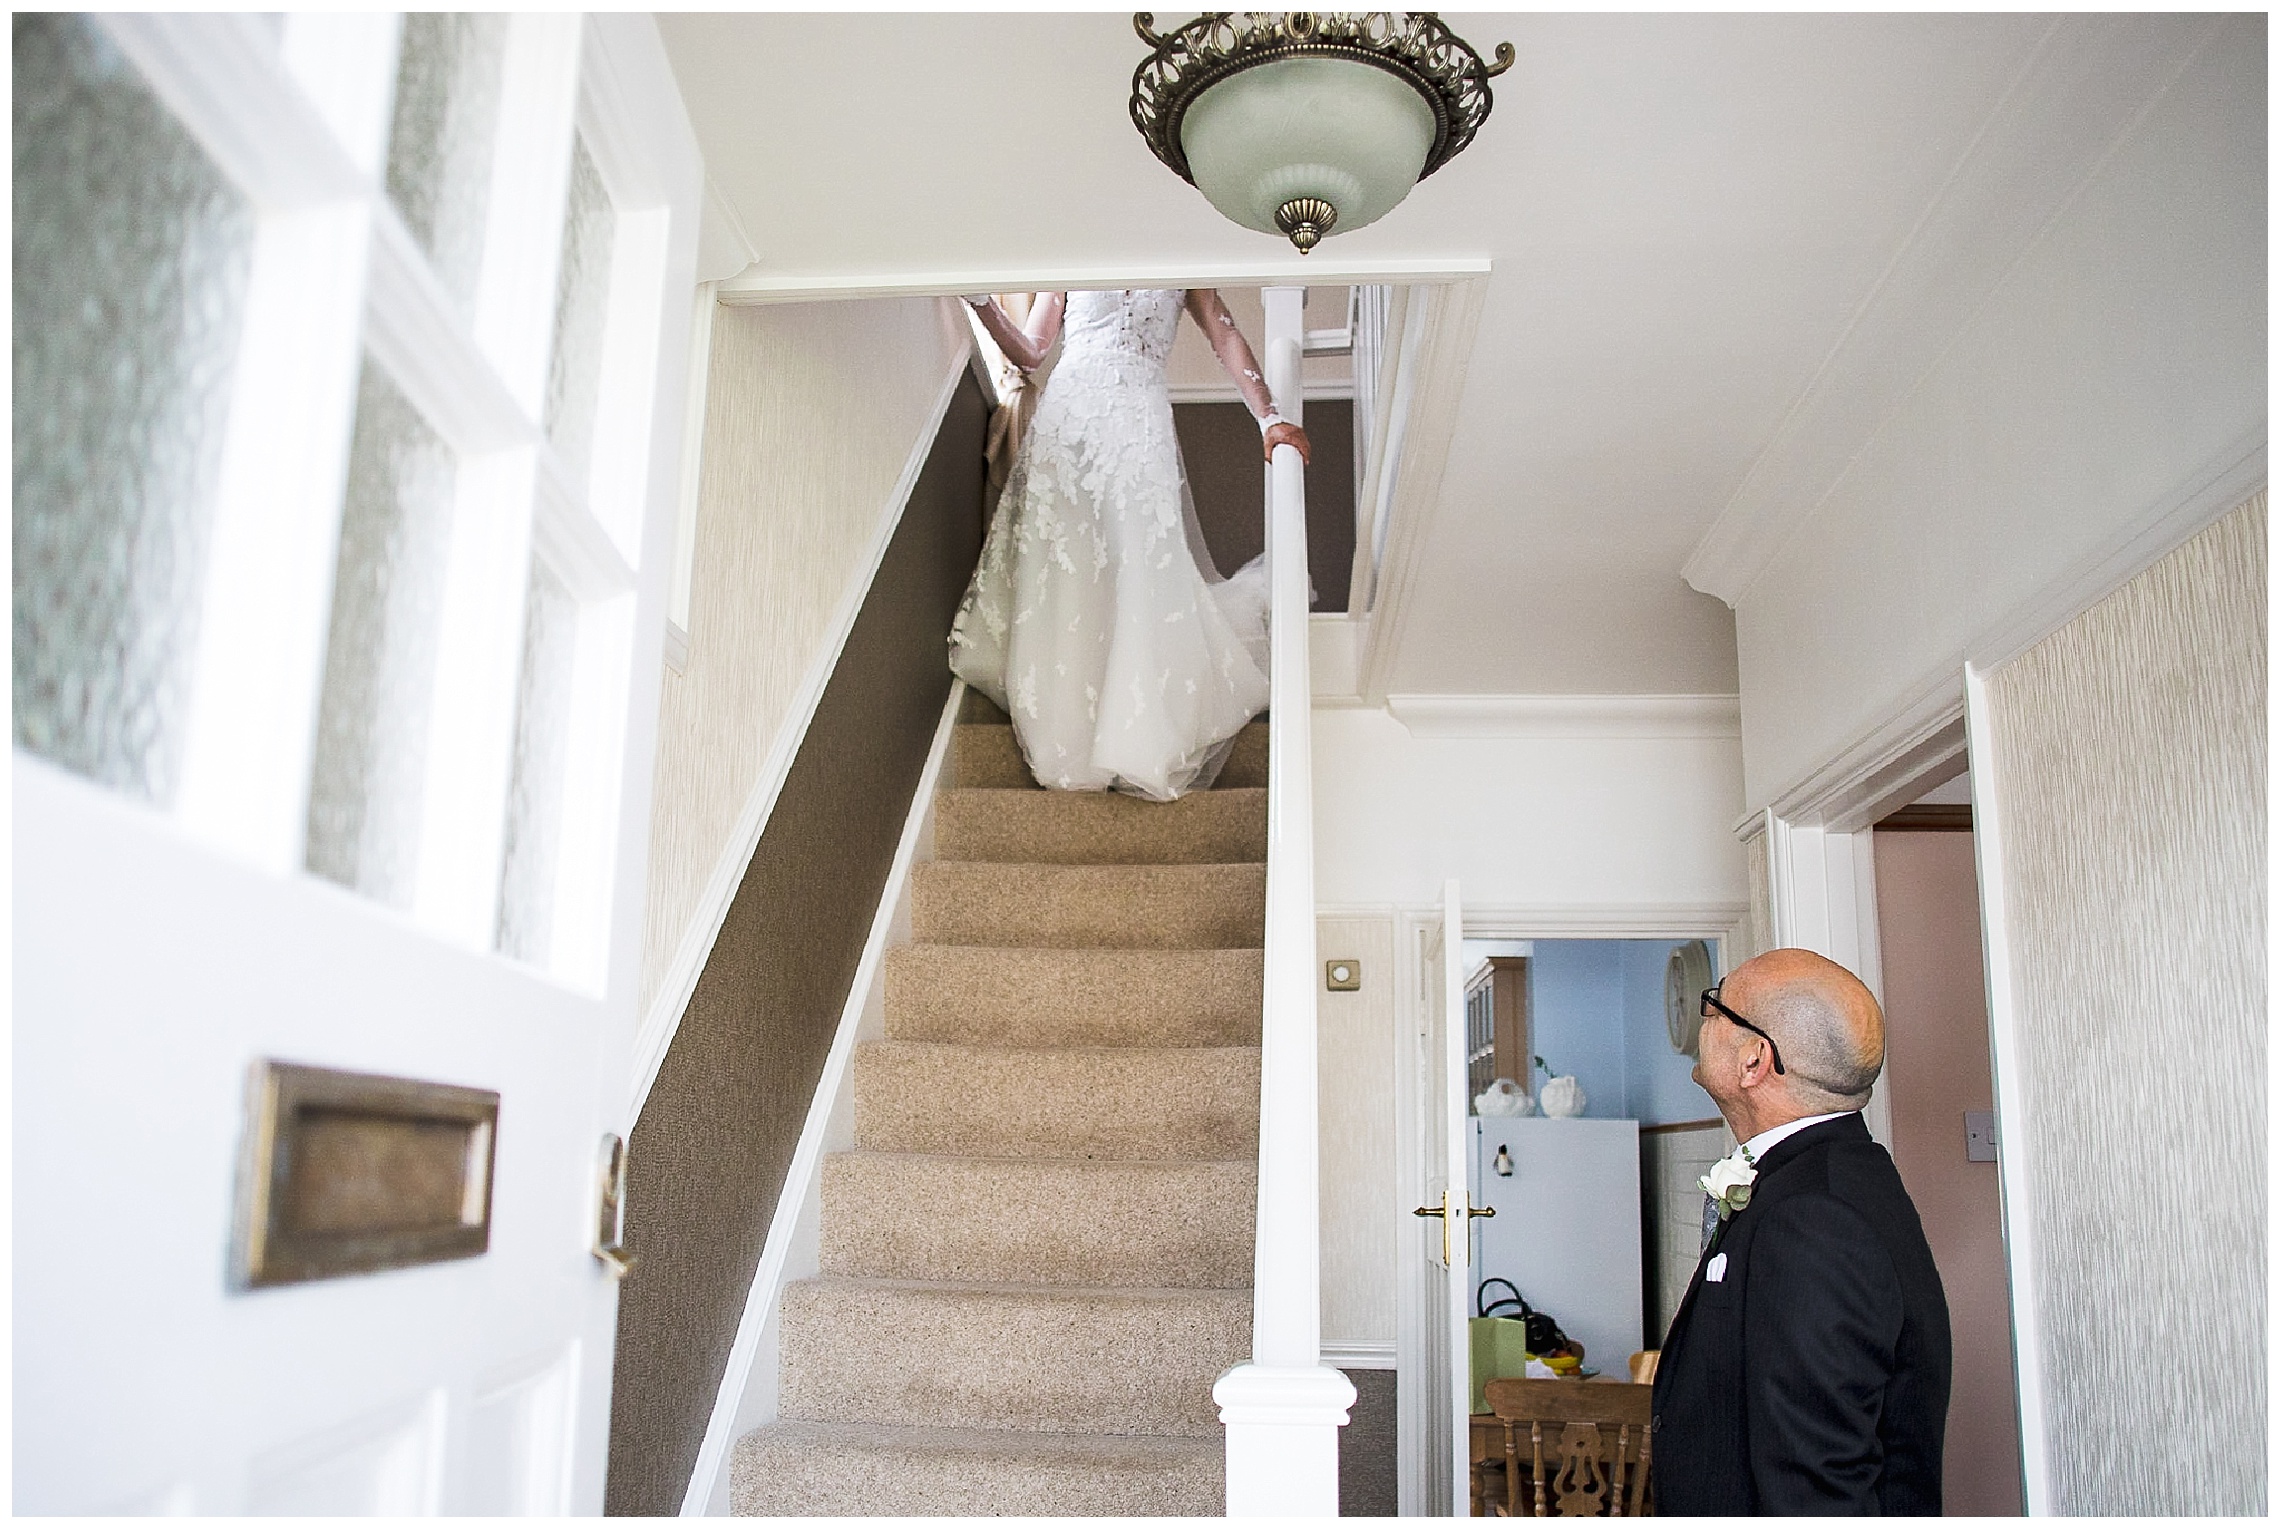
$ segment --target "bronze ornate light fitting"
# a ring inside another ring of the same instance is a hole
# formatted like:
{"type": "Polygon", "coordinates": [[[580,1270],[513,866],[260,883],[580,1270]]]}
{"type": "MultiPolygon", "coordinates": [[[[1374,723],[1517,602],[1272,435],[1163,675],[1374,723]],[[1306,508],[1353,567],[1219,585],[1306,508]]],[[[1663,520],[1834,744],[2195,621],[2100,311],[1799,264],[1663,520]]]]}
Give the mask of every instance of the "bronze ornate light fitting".
{"type": "Polygon", "coordinates": [[[1470,143],[1493,106],[1488,81],[1512,66],[1513,48],[1500,43],[1490,64],[1432,13],[1291,13],[1208,13],[1163,35],[1154,30],[1152,13],[1135,14],[1135,31],[1154,50],[1135,72],[1129,112],[1151,151],[1234,221],[1263,232],[1281,232],[1304,254],[1331,232],[1362,227],[1393,208],[1417,181],[1434,172],[1470,143]]]}

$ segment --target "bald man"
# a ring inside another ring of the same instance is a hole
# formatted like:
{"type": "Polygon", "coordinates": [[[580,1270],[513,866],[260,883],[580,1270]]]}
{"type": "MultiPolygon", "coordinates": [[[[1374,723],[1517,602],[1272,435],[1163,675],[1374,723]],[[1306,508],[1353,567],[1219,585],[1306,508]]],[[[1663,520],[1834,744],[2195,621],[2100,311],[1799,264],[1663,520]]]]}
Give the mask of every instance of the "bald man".
{"type": "Polygon", "coordinates": [[[1859,1113],[1883,1064],[1883,1019],[1875,999],[1850,971],[1808,950],[1783,949],[1747,961],[1704,996],[1695,1078],[1717,1104],[1741,1148],[1709,1175],[1703,1256],[1665,1341],[1654,1385],[1654,1492],[1659,1515],[1806,1514],[1939,1514],[1942,1510],[1942,1452],[1951,1373],[1950,1323],[1941,1283],[1915,1210],[1885,1149],[1872,1140],[1859,1113]]]}

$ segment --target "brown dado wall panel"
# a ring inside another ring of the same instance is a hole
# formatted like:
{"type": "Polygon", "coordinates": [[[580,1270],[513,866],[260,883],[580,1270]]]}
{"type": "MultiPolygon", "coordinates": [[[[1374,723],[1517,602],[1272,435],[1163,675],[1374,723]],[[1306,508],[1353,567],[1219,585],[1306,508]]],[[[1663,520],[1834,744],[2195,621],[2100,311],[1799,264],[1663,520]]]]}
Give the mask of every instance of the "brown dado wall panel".
{"type": "MultiPolygon", "coordinates": [[[[1204,539],[1222,574],[1236,570],[1264,549],[1264,464],[1257,425],[1241,403],[1187,403],[1174,406],[1176,428],[1204,539]]],[[[1346,612],[1355,544],[1355,491],[1350,401],[1315,399],[1306,405],[1306,426],[1314,452],[1306,475],[1309,564],[1316,612],[1346,612]]]]}
{"type": "Polygon", "coordinates": [[[611,1514],[678,1514],[780,1191],[827,1054],[951,680],[945,650],[950,621],[980,551],[985,402],[970,378],[958,391],[789,774],[631,1138],[627,1241],[639,1263],[621,1292],[606,1508],[611,1514]]]}

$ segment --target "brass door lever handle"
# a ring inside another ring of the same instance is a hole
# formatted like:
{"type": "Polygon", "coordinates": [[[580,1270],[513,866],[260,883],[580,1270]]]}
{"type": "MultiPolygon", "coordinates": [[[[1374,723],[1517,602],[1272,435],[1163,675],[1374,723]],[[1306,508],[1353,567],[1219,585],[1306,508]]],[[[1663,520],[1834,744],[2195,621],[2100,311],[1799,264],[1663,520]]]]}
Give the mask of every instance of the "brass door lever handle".
{"type": "Polygon", "coordinates": [[[1494,1207],[1469,1207],[1464,1191],[1453,1189],[1444,1192],[1441,1206],[1419,1206],[1413,1213],[1420,1217],[1437,1217],[1443,1219],[1443,1263],[1452,1270],[1461,1266],[1463,1249],[1469,1248],[1469,1236],[1466,1231],[1472,1217],[1490,1217],[1495,1214],[1494,1207]]]}
{"type": "Polygon", "coordinates": [[[613,1132],[602,1137],[598,1166],[598,1199],[595,1238],[591,1250],[613,1281],[621,1281],[632,1271],[636,1258],[624,1248],[625,1205],[628,1157],[626,1141],[613,1132]]]}

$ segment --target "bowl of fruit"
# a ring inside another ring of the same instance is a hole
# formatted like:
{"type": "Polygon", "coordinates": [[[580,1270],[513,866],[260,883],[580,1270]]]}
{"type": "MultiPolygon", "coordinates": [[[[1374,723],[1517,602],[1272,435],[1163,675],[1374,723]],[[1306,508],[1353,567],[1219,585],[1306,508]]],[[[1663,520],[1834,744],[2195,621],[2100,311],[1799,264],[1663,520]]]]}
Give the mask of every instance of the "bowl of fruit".
{"type": "Polygon", "coordinates": [[[1543,1373],[1541,1378],[1588,1379],[1599,1372],[1584,1365],[1585,1350],[1580,1343],[1563,1338],[1561,1342],[1543,1353],[1530,1355],[1532,1374],[1540,1368],[1543,1373]]]}

